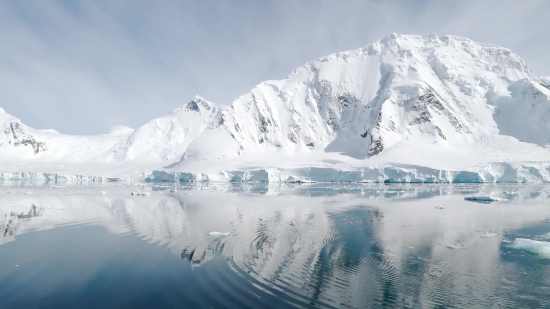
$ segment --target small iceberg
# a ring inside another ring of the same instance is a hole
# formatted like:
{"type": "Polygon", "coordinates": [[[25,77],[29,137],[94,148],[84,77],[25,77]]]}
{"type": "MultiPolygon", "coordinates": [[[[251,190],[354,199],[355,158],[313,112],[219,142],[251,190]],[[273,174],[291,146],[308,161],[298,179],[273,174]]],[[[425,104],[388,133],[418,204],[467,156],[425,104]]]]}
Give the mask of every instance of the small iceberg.
{"type": "Polygon", "coordinates": [[[176,193],[178,191],[175,189],[170,189],[171,194],[172,193],[176,193]]]}
{"type": "Polygon", "coordinates": [[[479,202],[484,203],[488,203],[502,201],[506,201],[506,199],[498,198],[494,197],[482,196],[472,196],[470,197],[465,197],[464,199],[467,201],[479,202]]]}
{"type": "Polygon", "coordinates": [[[512,244],[508,247],[515,249],[524,251],[538,256],[544,258],[550,258],[550,242],[539,241],[528,239],[516,238],[512,244]]]}
{"type": "Polygon", "coordinates": [[[101,191],[102,196],[103,195],[107,195],[107,192],[105,191],[101,191]]]}
{"type": "Polygon", "coordinates": [[[210,236],[212,236],[221,237],[227,236],[231,233],[227,232],[218,232],[214,231],[207,234],[210,236]]]}
{"type": "Polygon", "coordinates": [[[464,247],[459,244],[455,245],[451,244],[446,244],[446,247],[449,249],[455,250],[460,249],[467,249],[467,247],[464,247]]]}
{"type": "Polygon", "coordinates": [[[485,233],[481,233],[480,236],[482,238],[490,238],[495,237],[499,234],[492,232],[483,232],[485,233]]]}
{"type": "Polygon", "coordinates": [[[445,209],[445,207],[441,205],[437,206],[436,205],[435,209],[441,209],[439,210],[444,209],[445,209]]]}

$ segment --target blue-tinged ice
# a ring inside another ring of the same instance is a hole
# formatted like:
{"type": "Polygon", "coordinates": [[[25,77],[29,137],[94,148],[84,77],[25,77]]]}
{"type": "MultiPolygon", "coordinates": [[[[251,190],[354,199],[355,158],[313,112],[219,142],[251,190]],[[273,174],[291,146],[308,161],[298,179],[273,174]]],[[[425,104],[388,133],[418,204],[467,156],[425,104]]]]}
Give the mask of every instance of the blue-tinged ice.
{"type": "Polygon", "coordinates": [[[512,244],[508,247],[515,249],[520,250],[534,254],[542,258],[550,258],[550,242],[539,241],[528,239],[516,238],[512,244]]]}

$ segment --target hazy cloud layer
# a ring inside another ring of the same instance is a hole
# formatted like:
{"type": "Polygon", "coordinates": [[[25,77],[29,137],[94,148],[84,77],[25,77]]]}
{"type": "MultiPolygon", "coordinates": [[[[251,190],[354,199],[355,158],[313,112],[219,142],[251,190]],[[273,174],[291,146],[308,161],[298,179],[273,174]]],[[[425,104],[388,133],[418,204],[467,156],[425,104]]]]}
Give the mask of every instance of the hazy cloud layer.
{"type": "Polygon", "coordinates": [[[504,46],[519,54],[536,74],[550,75],[550,1],[418,1],[302,0],[238,0],[155,1],[143,0],[49,1],[13,0],[0,2],[0,107],[36,128],[52,128],[64,133],[83,134],[99,133],[116,124],[136,127],[155,117],[161,116],[190,100],[196,93],[216,103],[228,104],[263,80],[283,78],[305,62],[331,53],[365,46],[391,33],[431,33],[460,35],[480,42],[504,46]]]}

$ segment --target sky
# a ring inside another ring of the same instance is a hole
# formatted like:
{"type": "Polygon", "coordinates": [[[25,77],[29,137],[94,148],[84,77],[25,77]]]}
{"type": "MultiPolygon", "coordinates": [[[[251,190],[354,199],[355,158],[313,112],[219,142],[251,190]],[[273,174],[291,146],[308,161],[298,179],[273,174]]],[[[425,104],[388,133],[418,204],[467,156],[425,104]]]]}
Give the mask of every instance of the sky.
{"type": "Polygon", "coordinates": [[[409,0],[400,1],[364,0],[116,0],[74,1],[70,0],[2,0],[0,4],[0,107],[33,128],[52,129],[69,134],[95,134],[103,132],[115,125],[124,125],[135,128],[184,104],[197,94],[212,102],[227,105],[264,80],[282,79],[305,62],[333,53],[366,46],[392,33],[407,34],[447,34],[463,36],[479,42],[507,47],[522,57],[534,73],[550,76],[550,1],[542,0],[518,1],[443,1],[409,0]]]}

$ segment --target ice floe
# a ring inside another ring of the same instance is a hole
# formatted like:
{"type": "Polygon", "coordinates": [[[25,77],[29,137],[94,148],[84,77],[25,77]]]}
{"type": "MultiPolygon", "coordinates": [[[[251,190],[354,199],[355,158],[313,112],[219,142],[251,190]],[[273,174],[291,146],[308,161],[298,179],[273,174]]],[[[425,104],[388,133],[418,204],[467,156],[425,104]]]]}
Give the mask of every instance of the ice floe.
{"type": "Polygon", "coordinates": [[[231,233],[227,232],[220,232],[214,231],[207,234],[210,236],[227,236],[231,233]]]}
{"type": "Polygon", "coordinates": [[[457,249],[468,249],[468,248],[463,246],[459,244],[455,245],[451,244],[445,244],[448,249],[456,250],[457,249]]]}
{"type": "Polygon", "coordinates": [[[519,238],[516,238],[512,244],[508,247],[515,249],[520,250],[531,253],[543,258],[550,258],[550,242],[539,241],[535,240],[519,238]]]}
{"type": "Polygon", "coordinates": [[[490,238],[495,237],[499,234],[492,232],[483,232],[485,233],[481,233],[480,236],[482,238],[490,238]]]}

